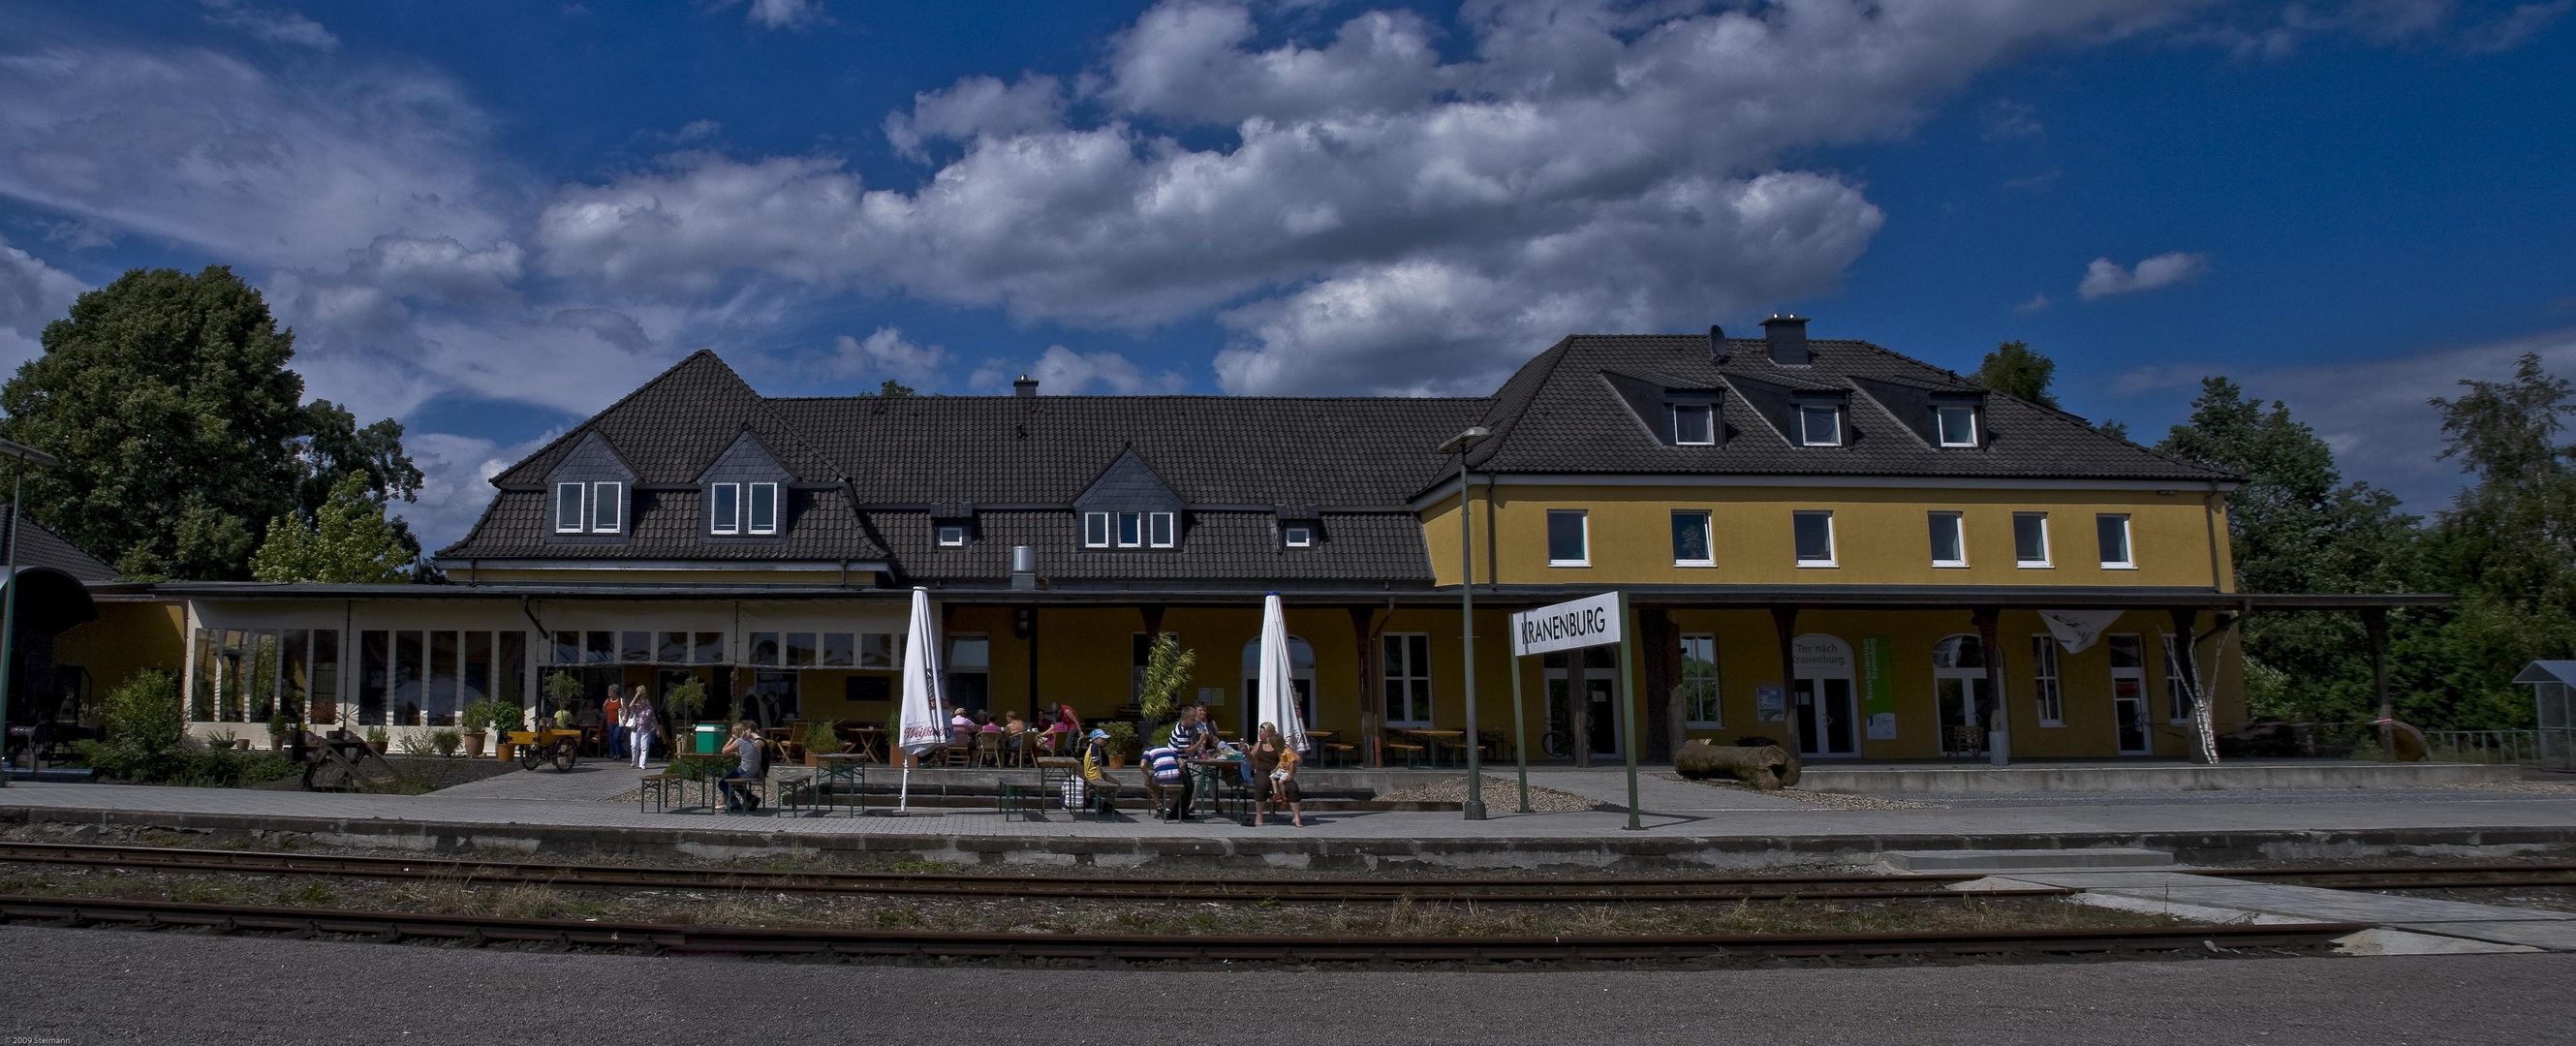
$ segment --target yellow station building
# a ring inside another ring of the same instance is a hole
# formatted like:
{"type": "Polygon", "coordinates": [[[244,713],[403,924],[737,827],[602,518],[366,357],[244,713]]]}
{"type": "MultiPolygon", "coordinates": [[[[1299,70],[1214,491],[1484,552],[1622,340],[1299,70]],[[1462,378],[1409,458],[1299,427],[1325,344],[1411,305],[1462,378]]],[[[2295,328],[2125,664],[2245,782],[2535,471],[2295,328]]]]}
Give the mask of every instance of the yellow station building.
{"type": "Polygon", "coordinates": [[[103,618],[63,636],[65,650],[142,650],[184,672],[198,730],[254,729],[274,711],[396,731],[441,725],[477,696],[530,704],[545,673],[574,672],[591,692],[698,677],[760,719],[888,720],[908,597],[922,585],[940,609],[953,704],[998,711],[1070,705],[1088,720],[1128,714],[1149,634],[1167,631],[1197,654],[1196,694],[1228,729],[1244,730],[1262,595],[1282,595],[1309,721],[1360,760],[1387,759],[1466,720],[1460,586],[1474,586],[1479,726],[1509,736],[1511,672],[1520,672],[1533,755],[1550,732],[1577,758],[1622,756],[1612,697],[1622,672],[1636,682],[1639,756],[1666,759],[1679,739],[1774,737],[1815,759],[1983,757],[1992,741],[2023,758],[2184,755],[2198,691],[2221,727],[2245,718],[2232,621],[2267,599],[2233,592],[2224,498],[2232,478],[2099,432],[2078,417],[1988,391],[1953,374],[1862,341],[1808,339],[1805,319],[1773,317],[1760,336],[1571,336],[1535,357],[1487,398],[1043,396],[1027,378],[1007,397],[764,397],[709,352],[693,355],[494,479],[495,498],[469,537],[439,553],[451,586],[188,583],[94,585],[103,618]],[[1510,612],[1616,589],[1637,609],[1638,638],[1625,665],[1612,650],[1513,660],[1505,635],[1510,612]]]}

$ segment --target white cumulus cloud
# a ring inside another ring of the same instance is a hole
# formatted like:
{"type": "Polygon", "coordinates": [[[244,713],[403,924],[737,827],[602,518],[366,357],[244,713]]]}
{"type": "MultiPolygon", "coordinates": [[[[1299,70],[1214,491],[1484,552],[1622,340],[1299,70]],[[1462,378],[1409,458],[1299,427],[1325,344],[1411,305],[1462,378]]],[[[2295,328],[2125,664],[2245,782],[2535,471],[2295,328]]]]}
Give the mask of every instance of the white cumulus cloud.
{"type": "Polygon", "coordinates": [[[2170,252],[2141,260],[2133,267],[2124,267],[2106,257],[2098,258],[2089,264],[2078,286],[2079,297],[2087,301],[2151,290],[2195,280],[2209,269],[2209,257],[2206,253],[2170,252]]]}
{"type": "Polygon", "coordinates": [[[7,243],[6,238],[0,238],[0,373],[14,373],[17,365],[40,354],[39,334],[46,324],[65,315],[74,299],[87,288],[82,281],[7,243]]]}
{"type": "Polygon", "coordinates": [[[843,376],[882,374],[907,381],[920,381],[936,377],[947,361],[946,349],[938,345],[923,346],[906,339],[898,327],[881,327],[863,340],[844,334],[836,338],[832,370],[843,376]]]}

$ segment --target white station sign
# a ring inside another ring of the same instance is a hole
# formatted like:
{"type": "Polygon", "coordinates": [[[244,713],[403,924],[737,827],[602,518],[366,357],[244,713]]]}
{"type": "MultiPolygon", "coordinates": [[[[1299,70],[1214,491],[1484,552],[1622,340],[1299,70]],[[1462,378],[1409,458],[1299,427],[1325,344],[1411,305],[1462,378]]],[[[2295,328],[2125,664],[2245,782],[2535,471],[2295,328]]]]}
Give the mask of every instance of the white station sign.
{"type": "Polygon", "coordinates": [[[1517,613],[1512,616],[1513,650],[1515,657],[1618,643],[1623,639],[1618,593],[1612,592],[1517,613]]]}

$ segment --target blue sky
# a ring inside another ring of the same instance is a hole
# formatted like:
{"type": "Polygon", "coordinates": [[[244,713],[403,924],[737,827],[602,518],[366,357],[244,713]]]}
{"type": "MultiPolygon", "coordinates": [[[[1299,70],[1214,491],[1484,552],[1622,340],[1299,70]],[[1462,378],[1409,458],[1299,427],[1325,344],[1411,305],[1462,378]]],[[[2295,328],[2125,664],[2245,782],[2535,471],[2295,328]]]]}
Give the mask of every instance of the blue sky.
{"type": "Polygon", "coordinates": [[[2020,338],[2056,358],[2065,405],[2150,439],[2182,416],[2202,374],[2227,373],[2319,426],[2353,476],[2390,486],[2428,512],[2458,484],[2424,400],[2534,350],[2576,375],[2576,0],[1980,0],[1375,3],[884,3],[790,0],[609,5],[449,2],[306,5],[172,0],[111,5],[10,3],[0,50],[0,364],[15,365],[74,295],[134,266],[234,265],[296,330],[310,393],[404,421],[432,484],[407,512],[433,544],[462,536],[499,468],[686,353],[710,346],[772,395],[865,391],[890,377],[943,393],[999,393],[1021,371],[1059,392],[1480,393],[1556,337],[1572,332],[1740,330],[1775,309],[1813,315],[1816,335],[1860,337],[1964,371],[1999,340],[2020,338]]]}

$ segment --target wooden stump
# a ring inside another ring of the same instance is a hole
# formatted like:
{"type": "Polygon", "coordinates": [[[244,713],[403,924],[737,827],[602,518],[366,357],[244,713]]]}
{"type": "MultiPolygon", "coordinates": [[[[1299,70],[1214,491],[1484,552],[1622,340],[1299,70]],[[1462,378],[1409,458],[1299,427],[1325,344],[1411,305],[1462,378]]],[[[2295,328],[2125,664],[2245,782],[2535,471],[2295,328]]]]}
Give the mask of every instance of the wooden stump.
{"type": "Polygon", "coordinates": [[[1796,771],[1785,750],[1777,746],[1742,747],[1713,745],[1704,740],[1694,739],[1681,746],[1674,755],[1675,770],[1684,778],[1697,779],[1732,777],[1765,791],[1778,790],[1785,784],[1794,784],[1796,771]]]}

